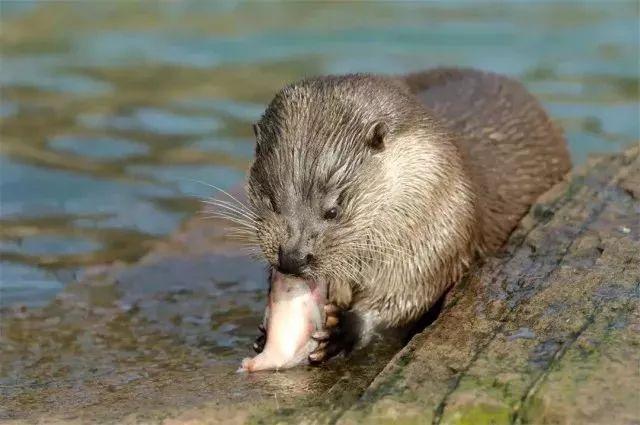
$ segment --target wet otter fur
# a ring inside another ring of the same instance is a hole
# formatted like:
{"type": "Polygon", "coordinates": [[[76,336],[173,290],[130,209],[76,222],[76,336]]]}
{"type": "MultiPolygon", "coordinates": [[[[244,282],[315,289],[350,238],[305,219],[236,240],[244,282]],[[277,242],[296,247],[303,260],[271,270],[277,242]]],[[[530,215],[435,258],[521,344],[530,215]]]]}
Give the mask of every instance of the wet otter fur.
{"type": "MultiPolygon", "coordinates": [[[[469,69],[436,69],[398,77],[361,74],[312,78],[289,85],[278,92],[254,128],[257,140],[255,159],[250,171],[247,188],[251,209],[256,214],[256,239],[265,258],[274,268],[309,279],[323,278],[329,282],[329,301],[343,310],[341,329],[357,329],[349,344],[366,345],[376,329],[408,325],[421,316],[461,277],[474,259],[496,252],[537,197],[561,179],[571,166],[562,131],[551,121],[537,100],[519,83],[501,75],[469,69]]],[[[330,349],[325,343],[313,359],[322,361],[345,346],[343,341],[330,349]]]]}

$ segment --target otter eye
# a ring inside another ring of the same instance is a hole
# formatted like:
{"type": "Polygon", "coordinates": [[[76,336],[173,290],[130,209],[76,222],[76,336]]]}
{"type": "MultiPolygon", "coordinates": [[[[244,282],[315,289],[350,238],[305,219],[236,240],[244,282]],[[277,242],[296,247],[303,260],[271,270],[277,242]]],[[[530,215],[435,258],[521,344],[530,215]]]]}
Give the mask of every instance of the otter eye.
{"type": "Polygon", "coordinates": [[[324,212],[324,219],[328,220],[332,220],[337,218],[339,214],[339,208],[337,207],[333,207],[324,212]]]}

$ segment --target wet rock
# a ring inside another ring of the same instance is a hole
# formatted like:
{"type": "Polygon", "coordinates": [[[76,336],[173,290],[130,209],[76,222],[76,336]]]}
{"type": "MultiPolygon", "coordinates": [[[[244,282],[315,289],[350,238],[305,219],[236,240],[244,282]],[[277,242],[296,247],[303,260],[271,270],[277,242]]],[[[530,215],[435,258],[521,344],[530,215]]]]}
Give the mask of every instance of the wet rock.
{"type": "Polygon", "coordinates": [[[0,323],[0,421],[109,423],[198,423],[204,417],[210,422],[239,423],[256,414],[279,415],[293,419],[299,406],[318,406],[326,402],[346,407],[359,396],[377,373],[399,347],[382,346],[347,361],[341,358],[322,368],[297,368],[286,373],[267,373],[250,376],[234,373],[241,359],[254,352],[251,347],[263,314],[267,283],[264,265],[252,262],[240,248],[225,239],[219,223],[194,219],[169,240],[161,242],[143,259],[131,265],[118,264],[87,275],[70,285],[50,304],[41,308],[5,308],[0,323]]]}

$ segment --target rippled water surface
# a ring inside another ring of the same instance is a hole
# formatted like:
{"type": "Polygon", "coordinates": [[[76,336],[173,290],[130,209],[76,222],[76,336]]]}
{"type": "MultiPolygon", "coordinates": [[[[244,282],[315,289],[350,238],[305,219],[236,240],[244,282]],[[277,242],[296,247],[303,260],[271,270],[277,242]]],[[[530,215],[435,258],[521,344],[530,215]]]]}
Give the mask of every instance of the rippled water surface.
{"type": "Polygon", "coordinates": [[[441,64],[478,67],[509,74],[525,81],[566,129],[574,161],[580,164],[589,152],[614,151],[638,138],[638,18],[633,2],[589,2],[587,6],[515,4],[489,5],[416,4],[218,3],[154,2],[139,3],[20,2],[2,1],[2,100],[0,104],[2,154],[0,158],[2,303],[40,304],[73,279],[78,268],[117,260],[132,261],[143,254],[151,241],[169,233],[200,207],[197,198],[212,194],[203,181],[228,189],[239,186],[252,153],[251,125],[274,91],[291,80],[314,74],[366,71],[389,73],[407,72],[441,64]]]}

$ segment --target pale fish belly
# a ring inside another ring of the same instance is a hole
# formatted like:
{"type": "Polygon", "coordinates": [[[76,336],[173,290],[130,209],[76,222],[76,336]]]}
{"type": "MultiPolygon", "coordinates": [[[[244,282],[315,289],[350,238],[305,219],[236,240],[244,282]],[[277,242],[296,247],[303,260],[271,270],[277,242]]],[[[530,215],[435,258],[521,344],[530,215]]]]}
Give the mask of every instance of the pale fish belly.
{"type": "Polygon", "coordinates": [[[246,372],[253,372],[263,370],[276,370],[290,368],[308,362],[308,356],[317,346],[317,342],[311,338],[312,333],[323,327],[323,308],[326,297],[326,289],[315,282],[274,272],[271,281],[271,289],[269,297],[269,311],[267,321],[267,338],[265,346],[262,352],[253,358],[245,358],[237,371],[246,372]]]}

